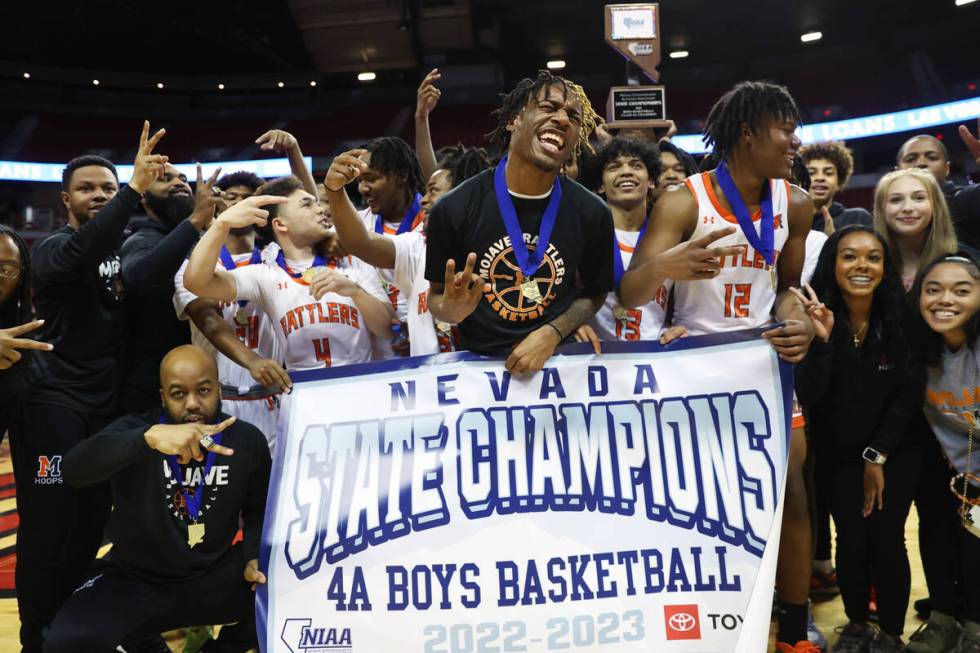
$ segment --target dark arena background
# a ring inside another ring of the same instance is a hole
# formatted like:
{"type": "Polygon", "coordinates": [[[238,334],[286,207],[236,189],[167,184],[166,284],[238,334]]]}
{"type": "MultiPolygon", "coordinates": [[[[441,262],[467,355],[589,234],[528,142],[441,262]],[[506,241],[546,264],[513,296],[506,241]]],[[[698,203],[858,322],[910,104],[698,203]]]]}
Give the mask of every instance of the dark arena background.
{"type": "MultiPolygon", "coordinates": [[[[4,35],[0,47],[0,223],[16,230],[30,244],[65,226],[67,217],[59,195],[62,167],[73,157],[94,153],[125,167],[133,162],[143,121],[168,133],[157,150],[177,164],[223,164],[225,173],[239,169],[229,162],[249,162],[262,175],[261,161],[286,156],[263,150],[255,139],[272,128],[292,133],[311,162],[315,181],[320,185],[334,156],[377,136],[396,136],[415,144],[417,88],[428,72],[438,68],[441,96],[429,119],[433,146],[485,146],[502,93],[544,68],[580,84],[601,116],[611,87],[655,83],[605,42],[603,2],[590,0],[212,0],[162,3],[139,0],[19,0],[0,3],[4,35]]],[[[980,152],[972,155],[957,129],[963,124],[976,135],[980,110],[980,3],[973,0],[888,1],[884,0],[660,0],[659,81],[666,91],[666,117],[677,128],[672,139],[701,160],[700,135],[713,102],[740,80],[768,80],[788,87],[800,109],[804,136],[844,141],[854,154],[854,174],[835,199],[847,206],[871,209],[876,181],[895,168],[898,149],[914,134],[931,134],[948,148],[951,180],[961,186],[980,181],[980,152]]],[[[0,651],[20,651],[14,570],[17,563],[17,499],[7,438],[0,448],[0,651]]],[[[905,530],[913,581],[905,637],[921,624],[911,601],[928,596],[919,555],[915,508],[905,530]]],[[[840,597],[813,598],[814,622],[834,645],[836,627],[848,622],[840,597]]],[[[198,650],[182,630],[164,635],[171,651],[198,650]]]]}

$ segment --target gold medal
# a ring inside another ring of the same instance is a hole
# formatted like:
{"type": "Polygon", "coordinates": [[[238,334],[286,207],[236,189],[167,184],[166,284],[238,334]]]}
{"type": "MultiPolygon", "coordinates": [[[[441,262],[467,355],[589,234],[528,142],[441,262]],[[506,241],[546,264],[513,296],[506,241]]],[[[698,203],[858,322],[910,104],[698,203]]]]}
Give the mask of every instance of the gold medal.
{"type": "Polygon", "coordinates": [[[249,314],[244,307],[239,307],[235,314],[234,319],[236,323],[240,326],[244,326],[248,325],[249,321],[249,314]]]}
{"type": "Polygon", "coordinates": [[[308,283],[311,283],[313,279],[316,275],[319,269],[311,267],[306,270],[302,273],[302,279],[308,283]]]}
{"type": "Polygon", "coordinates": [[[770,266],[769,272],[770,274],[770,279],[772,288],[775,292],[778,289],[777,276],[775,261],[770,266]]]}
{"type": "Polygon", "coordinates": [[[205,534],[205,523],[196,522],[188,525],[188,545],[192,548],[198,544],[203,543],[205,534]]]}
{"type": "Polygon", "coordinates": [[[628,319],[628,312],[626,308],[621,305],[617,303],[618,304],[614,304],[613,312],[615,319],[621,322],[626,322],[628,319]]]}
{"type": "Polygon", "coordinates": [[[536,279],[529,278],[522,282],[520,286],[522,295],[529,301],[536,304],[541,304],[542,298],[536,279]]]}

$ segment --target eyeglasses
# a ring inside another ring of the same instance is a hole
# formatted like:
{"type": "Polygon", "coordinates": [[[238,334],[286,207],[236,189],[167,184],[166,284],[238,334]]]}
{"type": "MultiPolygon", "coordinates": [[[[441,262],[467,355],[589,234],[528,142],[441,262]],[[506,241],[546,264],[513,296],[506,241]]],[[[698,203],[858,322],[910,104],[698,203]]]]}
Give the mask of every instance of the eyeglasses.
{"type": "Polygon", "coordinates": [[[20,276],[21,270],[23,269],[21,265],[10,263],[0,263],[0,278],[15,279],[20,276]]]}

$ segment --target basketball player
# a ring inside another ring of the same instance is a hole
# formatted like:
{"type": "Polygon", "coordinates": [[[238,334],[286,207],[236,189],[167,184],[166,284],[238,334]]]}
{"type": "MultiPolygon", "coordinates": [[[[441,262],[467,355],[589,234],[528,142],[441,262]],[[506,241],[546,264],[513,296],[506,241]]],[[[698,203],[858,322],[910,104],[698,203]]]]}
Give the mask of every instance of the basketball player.
{"type": "Polygon", "coordinates": [[[558,175],[563,164],[588,138],[599,119],[579,86],[542,70],[535,79],[523,79],[504,99],[492,139],[508,151],[496,170],[485,170],[441,198],[430,211],[425,276],[430,281],[429,308],[434,318],[460,326],[462,348],[485,353],[509,352],[506,368],[517,375],[539,371],[557,346],[599,310],[613,286],[612,261],[612,219],[605,204],[582,186],[558,175]]]}
{"type": "MultiPolygon", "coordinates": [[[[607,200],[615,224],[613,264],[615,283],[619,282],[628,266],[636,247],[647,231],[651,195],[660,172],[661,160],[655,145],[644,141],[622,137],[616,137],[600,149],[593,164],[597,175],[602,175],[596,191],[607,200]]],[[[609,293],[601,310],[590,320],[589,327],[583,326],[578,333],[589,339],[590,330],[601,341],[657,340],[664,324],[666,306],[672,282],[668,280],[652,301],[638,308],[626,309],[620,303],[615,293],[609,293]]]]}
{"type": "MultiPolygon", "coordinates": [[[[393,235],[381,235],[368,230],[359,218],[344,188],[369,168],[362,158],[367,154],[366,150],[354,149],[336,157],[326,175],[325,185],[334,214],[334,223],[343,246],[348,252],[383,270],[391,270],[395,285],[408,300],[407,323],[411,356],[417,356],[452,351],[456,348],[458,332],[449,324],[434,322],[428,308],[429,283],[425,278],[426,241],[424,232],[410,231],[393,235]]],[[[489,166],[482,149],[468,148],[446,162],[433,172],[421,203],[423,210],[427,215],[433,204],[445,191],[489,166]]]]}
{"type": "MultiPolygon", "coordinates": [[[[391,236],[412,231],[421,231],[424,215],[421,204],[424,182],[418,158],[408,145],[402,139],[395,137],[379,137],[369,141],[360,148],[367,152],[362,158],[368,167],[359,176],[358,190],[367,205],[359,214],[367,228],[378,234],[391,236]]],[[[398,322],[404,325],[408,319],[408,303],[395,284],[393,270],[383,268],[379,271],[384,288],[394,309],[398,322]]],[[[396,353],[403,355],[408,353],[407,346],[397,352],[392,352],[389,343],[377,342],[376,358],[387,358],[396,353]]]]}
{"type": "MultiPolygon", "coordinates": [[[[620,286],[620,298],[627,308],[647,304],[667,279],[674,279],[674,321],[695,335],[759,327],[771,321],[773,314],[783,325],[762,333],[783,360],[794,363],[803,359],[813,336],[813,325],[790,289],[799,285],[805,254],[805,243],[814,212],[813,204],[805,192],[787,183],[800,142],[795,132],[800,120],[795,102],[785,88],[764,82],[742,82],[729,91],[713,106],[705,125],[706,140],[721,160],[717,169],[686,178],[684,187],[666,194],[656,203],[651,220],[654,227],[641,243],[620,286]]],[[[781,653],[815,650],[807,639],[807,599],[811,575],[810,527],[802,469],[807,449],[800,419],[794,416],[795,426],[791,439],[777,577],[780,614],[777,646],[781,653]]]]}
{"type": "Polygon", "coordinates": [[[318,245],[330,235],[324,214],[314,195],[302,189],[296,177],[284,177],[262,185],[257,195],[242,201],[219,216],[205,234],[192,254],[184,275],[185,288],[198,296],[229,304],[242,301],[254,303],[273,321],[288,370],[305,370],[365,362],[371,359],[372,337],[390,341],[391,309],[375,269],[354,257],[335,258],[318,253],[318,245]],[[218,268],[221,249],[231,230],[256,225],[264,226],[268,221],[280,250],[275,260],[228,270],[218,268]]]}
{"type": "MultiPolygon", "coordinates": [[[[278,393],[291,387],[291,382],[280,362],[282,357],[271,321],[254,303],[246,301],[222,303],[200,298],[186,290],[183,284],[186,261],[175,277],[174,308],[179,319],[192,321],[191,340],[206,350],[212,347],[216,350],[223,405],[227,412],[256,426],[273,446],[278,413],[278,393]]],[[[262,264],[262,254],[255,244],[255,230],[250,227],[230,230],[220,252],[219,269],[231,270],[250,265],[262,264]]],[[[241,184],[229,186],[230,192],[238,194],[241,184]]],[[[244,198],[236,197],[236,204],[244,198]]]]}

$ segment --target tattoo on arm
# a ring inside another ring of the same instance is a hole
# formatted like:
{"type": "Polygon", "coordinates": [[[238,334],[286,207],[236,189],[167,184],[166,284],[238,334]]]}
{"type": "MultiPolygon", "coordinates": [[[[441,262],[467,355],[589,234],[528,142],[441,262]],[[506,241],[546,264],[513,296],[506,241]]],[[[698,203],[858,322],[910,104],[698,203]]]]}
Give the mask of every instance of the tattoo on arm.
{"type": "Polygon", "coordinates": [[[590,295],[586,295],[575,299],[566,311],[551,322],[560,332],[563,338],[567,338],[579,327],[596,314],[605,301],[606,293],[598,293],[590,295]]]}

